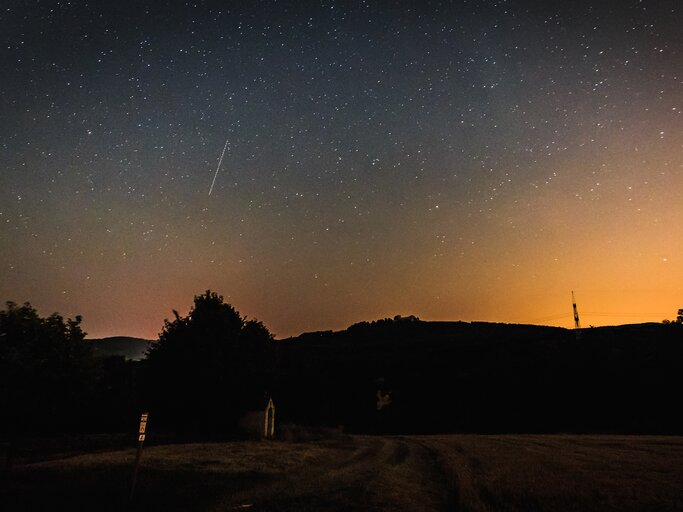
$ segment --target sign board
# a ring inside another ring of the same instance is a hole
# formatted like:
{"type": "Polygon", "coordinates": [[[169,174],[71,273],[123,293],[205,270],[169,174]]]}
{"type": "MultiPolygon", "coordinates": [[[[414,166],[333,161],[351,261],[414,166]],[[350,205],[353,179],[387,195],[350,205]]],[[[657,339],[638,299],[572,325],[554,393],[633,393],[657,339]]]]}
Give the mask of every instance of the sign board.
{"type": "Polygon", "coordinates": [[[148,417],[148,413],[143,413],[141,416],[139,428],[139,436],[138,440],[139,442],[143,442],[145,440],[145,436],[148,417]]]}
{"type": "Polygon", "coordinates": [[[148,416],[148,413],[143,413],[141,416],[139,431],[140,435],[141,434],[145,433],[148,416]]]}

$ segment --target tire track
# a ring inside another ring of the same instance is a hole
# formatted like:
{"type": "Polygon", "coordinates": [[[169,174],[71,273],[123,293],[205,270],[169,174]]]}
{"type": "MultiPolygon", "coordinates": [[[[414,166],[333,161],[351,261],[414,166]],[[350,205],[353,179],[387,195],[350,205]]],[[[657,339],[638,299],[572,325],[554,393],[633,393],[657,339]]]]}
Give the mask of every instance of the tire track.
{"type": "Polygon", "coordinates": [[[487,508],[476,489],[473,478],[473,469],[477,467],[478,461],[468,456],[466,450],[456,442],[451,441],[444,443],[437,438],[427,437],[410,437],[408,439],[428,452],[434,464],[439,470],[442,476],[445,496],[444,510],[450,512],[458,511],[477,512],[487,512],[487,508]]]}

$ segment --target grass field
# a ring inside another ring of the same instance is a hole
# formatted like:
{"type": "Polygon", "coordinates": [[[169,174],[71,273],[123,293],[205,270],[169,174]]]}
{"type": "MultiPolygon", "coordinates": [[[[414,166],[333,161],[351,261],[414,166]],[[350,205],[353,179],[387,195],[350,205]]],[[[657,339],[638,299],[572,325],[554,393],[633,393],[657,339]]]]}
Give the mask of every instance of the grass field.
{"type": "Polygon", "coordinates": [[[135,496],[131,504],[127,498],[135,453],[134,449],[78,455],[40,462],[19,463],[0,482],[0,502],[3,510],[60,510],[269,511],[389,511],[450,510],[473,511],[630,511],[683,510],[683,437],[564,436],[496,436],[450,435],[415,437],[410,436],[388,437],[343,436],[307,442],[238,442],[152,446],[145,448],[135,496]]]}

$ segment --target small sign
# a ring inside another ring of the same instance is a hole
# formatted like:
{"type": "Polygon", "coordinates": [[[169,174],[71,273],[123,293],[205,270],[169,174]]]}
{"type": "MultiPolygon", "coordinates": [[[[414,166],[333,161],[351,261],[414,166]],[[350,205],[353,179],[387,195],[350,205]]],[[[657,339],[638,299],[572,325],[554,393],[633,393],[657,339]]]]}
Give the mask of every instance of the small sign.
{"type": "Polygon", "coordinates": [[[145,434],[140,434],[139,437],[139,442],[143,442],[145,439],[145,434]]]}
{"type": "Polygon", "coordinates": [[[144,434],[146,430],[146,426],[148,417],[148,413],[143,413],[141,416],[140,424],[139,429],[139,434],[144,434]]]}

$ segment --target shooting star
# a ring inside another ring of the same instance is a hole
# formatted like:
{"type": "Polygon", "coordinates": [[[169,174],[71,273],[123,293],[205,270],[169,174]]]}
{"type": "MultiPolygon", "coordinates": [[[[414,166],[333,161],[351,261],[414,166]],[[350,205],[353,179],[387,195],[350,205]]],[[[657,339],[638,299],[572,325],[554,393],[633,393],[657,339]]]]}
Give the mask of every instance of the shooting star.
{"type": "Polygon", "coordinates": [[[221,164],[228,144],[229,139],[226,139],[226,141],[223,150],[219,159],[218,165],[211,185],[210,188],[208,196],[209,195],[211,195],[221,164]]]}

